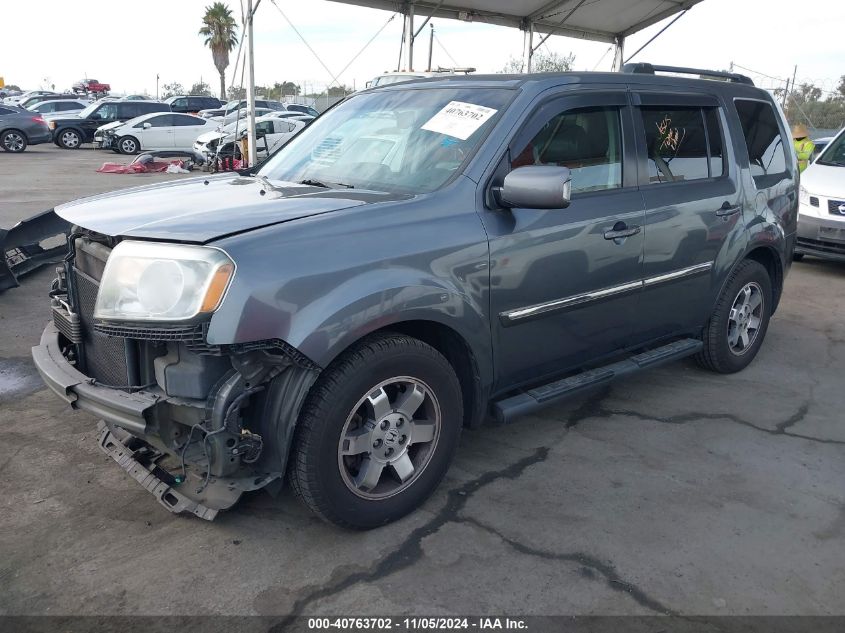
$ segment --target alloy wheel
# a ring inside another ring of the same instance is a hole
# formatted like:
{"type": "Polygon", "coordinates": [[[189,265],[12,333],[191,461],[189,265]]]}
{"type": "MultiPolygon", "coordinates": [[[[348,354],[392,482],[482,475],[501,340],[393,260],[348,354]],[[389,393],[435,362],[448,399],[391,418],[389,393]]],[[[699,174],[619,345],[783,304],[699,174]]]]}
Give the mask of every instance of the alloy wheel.
{"type": "Polygon", "coordinates": [[[439,404],[433,391],[423,382],[415,378],[405,376],[388,379],[375,386],[357,403],[348,417],[341,434],[338,446],[338,464],[344,483],[354,494],[367,499],[384,499],[397,494],[409,487],[419,476],[431,460],[439,437],[442,416],[439,404]]]}
{"type": "Polygon", "coordinates": [[[764,306],[763,289],[755,282],[748,282],[738,293],[732,305],[729,315],[727,332],[730,351],[736,355],[744,355],[753,345],[760,330],[764,306]]]}
{"type": "Polygon", "coordinates": [[[22,135],[16,132],[8,132],[3,139],[5,150],[12,152],[19,152],[23,150],[25,146],[25,140],[22,135]]]}
{"type": "Polygon", "coordinates": [[[78,147],[80,143],[80,139],[78,134],[71,131],[67,131],[62,134],[61,139],[62,143],[64,147],[72,149],[78,147]]]}

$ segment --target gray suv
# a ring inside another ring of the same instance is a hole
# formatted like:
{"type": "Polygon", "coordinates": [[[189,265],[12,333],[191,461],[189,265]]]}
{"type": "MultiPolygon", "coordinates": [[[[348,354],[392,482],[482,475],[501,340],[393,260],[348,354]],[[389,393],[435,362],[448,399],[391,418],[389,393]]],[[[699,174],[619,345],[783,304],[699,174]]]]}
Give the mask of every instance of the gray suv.
{"type": "Polygon", "coordinates": [[[389,523],[420,505],[441,481],[455,452],[461,430],[491,418],[506,422],[626,374],[690,355],[716,373],[739,372],[755,358],[780,298],[796,235],[798,171],[785,120],[772,98],[741,75],[693,71],[718,80],[658,75],[669,68],[636,65],[623,72],[450,77],[398,84],[355,94],[324,114],[260,166],[251,170],[141,187],[64,204],[55,211],[73,224],[68,254],[51,291],[52,319],[32,355],[46,383],[72,406],[99,416],[99,446],[169,509],[211,519],[247,491],[264,488],[275,494],[286,479],[305,503],[323,519],[357,529],[389,523]]]}

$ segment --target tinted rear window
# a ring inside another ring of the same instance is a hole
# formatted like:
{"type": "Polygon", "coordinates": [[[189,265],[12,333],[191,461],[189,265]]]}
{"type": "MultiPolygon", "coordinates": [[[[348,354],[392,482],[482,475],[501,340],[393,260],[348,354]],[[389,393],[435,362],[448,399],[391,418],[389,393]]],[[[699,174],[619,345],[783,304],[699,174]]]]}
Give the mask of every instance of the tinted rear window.
{"type": "Polygon", "coordinates": [[[696,180],[722,176],[724,172],[723,162],[722,137],[716,108],[666,106],[662,107],[641,107],[647,147],[648,183],[659,183],[696,180]]]}
{"type": "Polygon", "coordinates": [[[773,106],[768,102],[736,99],[735,102],[748,152],[751,172],[758,186],[768,186],[781,179],[787,171],[787,156],[785,144],[773,106]]]}

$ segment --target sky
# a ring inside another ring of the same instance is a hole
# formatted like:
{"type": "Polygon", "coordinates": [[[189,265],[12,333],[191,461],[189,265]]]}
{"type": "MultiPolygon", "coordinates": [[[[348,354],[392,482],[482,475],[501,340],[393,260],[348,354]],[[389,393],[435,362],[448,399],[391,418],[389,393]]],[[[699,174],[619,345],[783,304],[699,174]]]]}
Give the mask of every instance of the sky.
{"type": "MultiPolygon", "coordinates": [[[[3,0],[2,23],[28,25],[33,28],[5,29],[0,42],[0,77],[25,89],[48,88],[64,89],[85,76],[112,84],[112,93],[155,93],[157,73],[161,84],[178,82],[187,88],[202,79],[215,89],[220,84],[210,53],[197,33],[208,0],[147,0],[126,4],[108,0],[38,0],[36,15],[28,3],[3,0]]],[[[737,71],[747,73],[762,87],[775,88],[797,68],[798,83],[809,81],[828,91],[834,91],[845,71],[845,41],[841,29],[845,21],[845,2],[838,0],[702,0],[633,60],[723,70],[733,62],[737,71]]],[[[403,21],[388,12],[349,6],[326,0],[275,0],[279,6],[322,60],[321,64],[270,0],[262,0],[255,19],[255,64],[257,85],[291,80],[310,91],[322,91],[383,26],[381,33],[338,79],[346,85],[361,89],[370,78],[396,67],[403,21]]],[[[474,66],[481,72],[499,72],[512,56],[521,56],[522,34],[519,30],[482,24],[435,19],[434,66],[474,66]]],[[[606,44],[553,36],[541,47],[541,52],[575,53],[575,70],[610,70],[613,55],[606,44]]],[[[628,38],[625,55],[630,55],[665,25],[666,20],[628,38]]],[[[418,71],[428,55],[428,38],[420,36],[415,51],[418,71]]],[[[241,0],[225,0],[239,19],[241,0]]],[[[229,74],[235,65],[233,51],[229,74]]]]}

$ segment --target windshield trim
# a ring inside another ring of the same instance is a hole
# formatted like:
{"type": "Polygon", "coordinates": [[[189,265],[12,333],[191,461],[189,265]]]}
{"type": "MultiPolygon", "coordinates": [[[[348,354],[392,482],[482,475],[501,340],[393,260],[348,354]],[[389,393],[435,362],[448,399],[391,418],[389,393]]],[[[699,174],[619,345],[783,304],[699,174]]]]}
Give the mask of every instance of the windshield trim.
{"type": "MultiPolygon", "coordinates": [[[[494,116],[490,119],[491,124],[482,131],[482,135],[472,151],[467,153],[464,159],[447,179],[433,190],[422,192],[405,187],[395,186],[385,193],[393,193],[405,195],[425,195],[441,190],[453,183],[458,177],[463,176],[471,163],[480,153],[485,146],[490,135],[498,125],[505,113],[512,105],[522,90],[520,86],[507,86],[486,88],[488,89],[507,91],[511,93],[494,116]]],[[[304,125],[287,143],[270,154],[262,161],[243,173],[252,174],[258,174],[276,155],[285,150],[288,145],[309,127],[304,125]]],[[[384,87],[392,92],[398,92],[408,90],[432,90],[457,89],[461,86],[439,86],[435,88],[429,85],[412,85],[404,86],[400,83],[384,87]]],[[[322,117],[341,104],[358,97],[365,95],[371,95],[382,91],[377,88],[364,91],[355,92],[340,100],[319,115],[322,117]]]]}

